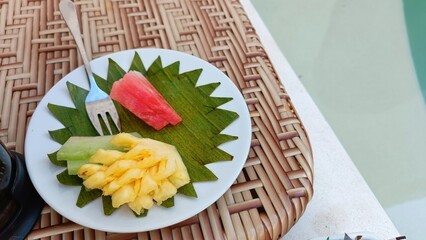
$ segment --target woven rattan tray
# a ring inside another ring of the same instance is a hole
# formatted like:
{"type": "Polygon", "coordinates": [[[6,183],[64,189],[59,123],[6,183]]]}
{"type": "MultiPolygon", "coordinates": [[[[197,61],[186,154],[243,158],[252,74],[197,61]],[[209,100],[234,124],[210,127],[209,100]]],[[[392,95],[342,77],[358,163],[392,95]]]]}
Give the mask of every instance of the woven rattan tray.
{"type": "MultiPolygon", "coordinates": [[[[47,205],[44,209],[28,239],[170,239],[276,239],[284,235],[300,218],[313,194],[313,166],[312,153],[306,132],[289,98],[279,80],[247,15],[239,1],[228,0],[84,0],[76,2],[82,22],[83,35],[89,55],[93,58],[126,49],[152,47],[172,49],[189,53],[208,61],[220,69],[231,78],[243,94],[250,111],[253,131],[249,156],[243,170],[231,188],[214,204],[196,216],[174,226],[150,232],[125,234],[106,233],[86,228],[65,219],[47,205]]],[[[82,64],[71,36],[58,11],[58,0],[0,0],[0,139],[12,150],[23,153],[26,127],[37,104],[51,87],[65,75],[82,64]]]]}

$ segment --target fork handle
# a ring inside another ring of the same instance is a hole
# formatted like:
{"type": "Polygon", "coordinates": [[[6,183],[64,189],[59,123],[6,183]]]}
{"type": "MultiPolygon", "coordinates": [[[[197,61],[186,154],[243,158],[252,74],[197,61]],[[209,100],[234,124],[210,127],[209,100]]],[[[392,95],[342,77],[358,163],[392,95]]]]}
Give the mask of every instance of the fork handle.
{"type": "Polygon", "coordinates": [[[75,4],[69,0],[61,0],[59,6],[60,11],[70,31],[73,36],[83,61],[89,80],[90,86],[95,88],[96,84],[92,72],[89,59],[84,46],[79,25],[75,4]]]}

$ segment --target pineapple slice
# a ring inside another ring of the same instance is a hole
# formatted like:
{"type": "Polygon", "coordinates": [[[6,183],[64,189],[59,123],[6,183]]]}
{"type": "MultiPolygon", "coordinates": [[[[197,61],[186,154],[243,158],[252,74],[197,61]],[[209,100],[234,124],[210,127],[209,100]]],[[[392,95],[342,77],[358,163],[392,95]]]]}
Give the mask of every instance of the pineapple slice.
{"type": "Polygon", "coordinates": [[[179,154],[176,154],[175,158],[176,164],[176,171],[168,178],[171,183],[177,188],[179,188],[189,183],[190,182],[190,178],[186,167],[183,162],[182,159],[179,154]]]}
{"type": "Polygon", "coordinates": [[[171,158],[167,159],[169,160],[164,160],[159,163],[155,173],[152,175],[153,177],[156,181],[160,181],[165,179],[169,177],[176,172],[177,166],[176,168],[176,163],[175,159],[171,158]]]}
{"type": "Polygon", "coordinates": [[[171,182],[166,179],[159,184],[159,188],[157,188],[154,192],[153,198],[159,206],[164,201],[175,195],[177,193],[177,189],[171,182]]]}
{"type": "Polygon", "coordinates": [[[77,173],[78,176],[83,179],[86,179],[95,173],[101,171],[105,171],[106,169],[106,167],[101,165],[95,164],[84,164],[84,165],[80,167],[77,173]]]}
{"type": "Polygon", "coordinates": [[[141,140],[141,138],[139,138],[128,133],[120,133],[116,135],[115,135],[110,142],[112,144],[116,146],[128,148],[130,149],[131,148],[135,145],[139,143],[141,140]]]}
{"type": "Polygon", "coordinates": [[[95,153],[95,154],[90,157],[90,162],[92,163],[96,163],[101,164],[105,166],[109,166],[114,163],[117,159],[121,158],[125,153],[115,150],[110,150],[98,149],[95,153]]]}
{"type": "Polygon", "coordinates": [[[108,176],[113,175],[111,176],[119,177],[125,172],[129,169],[136,166],[137,162],[138,161],[133,160],[126,159],[122,160],[118,160],[116,161],[110,166],[105,170],[105,172],[108,176]]]}
{"type": "Polygon", "coordinates": [[[146,138],[138,138],[126,133],[120,133],[112,138],[111,143],[117,146],[128,148],[128,152],[122,152],[114,150],[107,150],[99,149],[90,159],[90,164],[83,165],[78,171],[78,176],[84,179],[83,183],[88,189],[100,188],[105,196],[111,196],[113,208],[117,208],[126,203],[135,213],[140,214],[154,205],[154,201],[159,205],[163,202],[176,194],[178,188],[190,182],[189,176],[186,168],[176,148],[172,145],[146,138]]]}
{"type": "Polygon", "coordinates": [[[122,186],[116,191],[111,195],[112,201],[112,205],[114,208],[118,208],[122,205],[126,203],[128,203],[134,201],[137,195],[135,193],[133,184],[128,184],[123,186],[122,186]]]}
{"type": "Polygon", "coordinates": [[[134,181],[141,178],[143,174],[143,170],[142,170],[138,168],[130,168],[117,179],[117,184],[121,185],[125,185],[134,181]]]}
{"type": "Polygon", "coordinates": [[[140,188],[138,194],[139,196],[142,195],[148,194],[154,191],[158,188],[158,186],[157,182],[153,179],[149,173],[148,173],[144,175],[140,181],[140,188]]]}
{"type": "Polygon", "coordinates": [[[123,186],[119,184],[118,185],[117,180],[114,180],[112,181],[107,184],[102,188],[103,194],[103,195],[108,196],[112,195],[113,193],[122,187],[123,186]]]}
{"type": "Polygon", "coordinates": [[[123,158],[127,159],[131,159],[139,161],[143,160],[146,158],[150,157],[154,152],[149,150],[145,145],[139,143],[139,144],[134,145],[128,152],[124,154],[123,158]]]}
{"type": "Polygon", "coordinates": [[[101,189],[107,184],[111,181],[113,180],[113,178],[109,176],[106,175],[104,171],[98,171],[83,181],[83,185],[87,188],[90,189],[94,189],[96,188],[101,189]]]}
{"type": "Polygon", "coordinates": [[[150,209],[153,205],[154,204],[152,196],[148,195],[140,195],[142,196],[137,196],[135,200],[131,202],[128,203],[128,205],[136,214],[140,214],[144,212],[145,209],[150,209]]]}

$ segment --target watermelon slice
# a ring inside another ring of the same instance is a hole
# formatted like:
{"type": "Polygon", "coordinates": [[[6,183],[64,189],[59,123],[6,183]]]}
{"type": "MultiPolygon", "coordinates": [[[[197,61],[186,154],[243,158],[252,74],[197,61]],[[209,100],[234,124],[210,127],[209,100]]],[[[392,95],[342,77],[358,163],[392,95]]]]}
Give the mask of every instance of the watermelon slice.
{"type": "Polygon", "coordinates": [[[123,78],[113,84],[110,94],[111,98],[120,103],[124,107],[155,129],[159,130],[169,124],[176,125],[183,120],[181,118],[176,112],[167,102],[163,97],[147,79],[140,73],[136,71],[130,71],[123,76],[123,78]]]}

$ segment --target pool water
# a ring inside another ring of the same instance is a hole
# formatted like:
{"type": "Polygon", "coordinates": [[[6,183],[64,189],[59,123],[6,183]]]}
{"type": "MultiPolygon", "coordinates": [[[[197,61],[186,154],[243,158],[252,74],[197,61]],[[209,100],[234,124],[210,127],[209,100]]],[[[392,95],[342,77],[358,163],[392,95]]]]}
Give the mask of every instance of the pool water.
{"type": "Polygon", "coordinates": [[[415,67],[419,84],[425,101],[426,103],[426,26],[425,28],[426,20],[426,14],[424,14],[426,10],[426,1],[422,0],[403,0],[404,6],[404,13],[407,30],[411,52],[415,67]]]}
{"type": "Polygon", "coordinates": [[[426,0],[356,0],[325,0],[321,1],[299,0],[251,0],[284,54],[300,78],[305,87],[331,126],[374,193],[401,233],[411,239],[422,239],[426,234],[426,124],[426,112],[424,96],[426,71],[426,35],[412,35],[424,26],[426,15],[422,16],[423,21],[418,22],[417,12],[426,12],[426,0]],[[409,26],[412,22],[417,23],[417,27],[409,26]]]}

